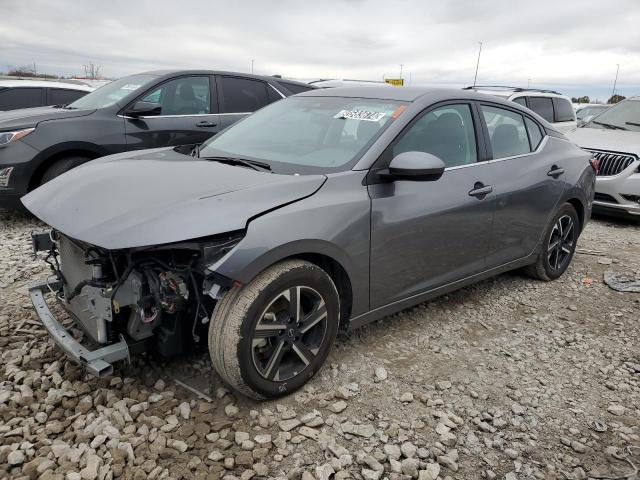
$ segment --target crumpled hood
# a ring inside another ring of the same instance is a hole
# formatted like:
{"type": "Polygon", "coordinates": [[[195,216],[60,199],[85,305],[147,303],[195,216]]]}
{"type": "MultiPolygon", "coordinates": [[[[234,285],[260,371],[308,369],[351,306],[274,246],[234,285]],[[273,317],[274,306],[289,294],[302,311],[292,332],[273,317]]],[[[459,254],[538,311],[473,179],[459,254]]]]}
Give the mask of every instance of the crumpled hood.
{"type": "Polygon", "coordinates": [[[635,154],[640,156],[640,132],[636,132],[619,130],[588,128],[579,128],[571,132],[565,133],[568,138],[582,148],[635,154]]]}
{"type": "Polygon", "coordinates": [[[261,213],[309,196],[319,189],[327,178],[322,175],[297,176],[273,174],[182,155],[171,149],[154,149],[136,153],[131,152],[101,158],[74,169],[56,178],[23,197],[22,201],[28,210],[49,225],[70,237],[108,249],[116,249],[163,244],[198,238],[245,228],[249,219],[261,213]]]}
{"type": "Polygon", "coordinates": [[[6,131],[24,128],[33,128],[39,123],[43,121],[84,116],[89,115],[96,110],[82,110],[48,107],[39,107],[13,110],[4,112],[0,112],[0,131],[6,131]]]}

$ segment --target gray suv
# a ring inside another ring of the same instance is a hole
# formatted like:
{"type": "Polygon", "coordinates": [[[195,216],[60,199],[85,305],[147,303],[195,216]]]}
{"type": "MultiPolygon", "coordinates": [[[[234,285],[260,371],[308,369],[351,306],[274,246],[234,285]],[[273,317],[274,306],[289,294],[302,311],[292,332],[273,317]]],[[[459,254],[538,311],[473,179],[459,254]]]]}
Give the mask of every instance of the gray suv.
{"type": "Polygon", "coordinates": [[[112,362],[128,358],[131,352],[150,349],[167,356],[191,350],[195,344],[208,349],[216,369],[228,384],[254,398],[276,397],[298,389],[316,373],[327,357],[339,329],[350,329],[501,272],[524,267],[531,276],[548,281],[558,278],[569,266],[579,235],[590,216],[596,176],[589,156],[531,111],[512,102],[472,92],[402,88],[353,87],[310,91],[270,105],[206,142],[194,157],[166,148],[120,154],[96,160],[54,179],[22,199],[28,209],[54,229],[34,237],[35,249],[45,251],[56,277],[29,288],[37,314],[57,344],[73,359],[98,376],[111,373],[112,362]],[[48,310],[44,296],[53,290],[97,349],[91,350],[70,336],[48,310]]]}

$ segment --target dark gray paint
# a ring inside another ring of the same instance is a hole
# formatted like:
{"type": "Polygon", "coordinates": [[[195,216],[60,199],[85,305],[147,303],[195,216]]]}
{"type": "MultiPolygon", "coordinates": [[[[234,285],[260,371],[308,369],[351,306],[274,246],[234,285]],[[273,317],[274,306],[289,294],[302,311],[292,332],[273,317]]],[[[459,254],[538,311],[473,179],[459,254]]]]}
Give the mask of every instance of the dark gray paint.
{"type": "Polygon", "coordinates": [[[21,199],[25,206],[39,218],[73,238],[108,249],[118,249],[169,243],[242,229],[250,218],[263,212],[312,194],[321,186],[325,179],[323,175],[307,176],[275,175],[184,156],[170,149],[157,149],[135,155],[129,154],[99,159],[72,170],[35,190],[21,199]]]}
{"type": "Polygon", "coordinates": [[[407,110],[378,137],[350,171],[319,176],[284,176],[186,159],[179,161],[176,153],[164,150],[137,155],[132,162],[124,155],[91,163],[52,182],[45,193],[35,192],[25,199],[28,207],[47,222],[71,236],[111,248],[164,243],[218,233],[247,225],[246,235],[233,250],[209,267],[210,271],[244,283],[251,281],[261,270],[285,258],[298,255],[324,255],[341,265],[350,280],[353,296],[351,316],[353,326],[361,324],[493,274],[533,263],[545,225],[559,203],[571,200],[583,213],[583,222],[590,216],[595,176],[584,153],[536,115],[513,103],[471,92],[381,88],[349,88],[305,93],[314,96],[357,96],[412,100],[407,110]],[[389,144],[420,111],[447,100],[481,101],[518,111],[536,120],[548,134],[537,153],[492,161],[482,130],[479,134],[479,163],[447,169],[439,180],[371,183],[369,171],[389,144]],[[468,195],[478,182],[494,187],[492,192],[481,198],[468,195]],[[66,211],[46,205],[55,190],[56,201],[65,200],[66,211]],[[556,178],[545,175],[553,165],[562,166],[564,174],[556,178]],[[126,196],[122,199],[112,198],[113,184],[126,196]],[[100,200],[92,200],[97,188],[100,200]],[[82,187],[71,184],[88,183],[82,187]]]}

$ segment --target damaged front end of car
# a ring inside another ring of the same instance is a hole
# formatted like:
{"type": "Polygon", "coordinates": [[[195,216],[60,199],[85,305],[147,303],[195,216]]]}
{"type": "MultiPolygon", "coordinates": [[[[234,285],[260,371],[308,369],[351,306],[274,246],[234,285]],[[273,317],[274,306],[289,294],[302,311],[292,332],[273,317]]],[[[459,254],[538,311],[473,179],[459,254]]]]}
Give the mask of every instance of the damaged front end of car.
{"type": "Polygon", "coordinates": [[[196,348],[206,336],[206,329],[217,298],[232,285],[232,281],[208,271],[206,267],[221,258],[241,241],[245,231],[237,231],[194,240],[163,245],[109,250],[71,238],[55,230],[32,234],[34,251],[40,254],[51,267],[53,274],[46,280],[37,282],[29,287],[29,294],[39,318],[57,345],[74,361],[96,376],[106,376],[112,374],[114,362],[128,359],[130,354],[146,351],[156,353],[164,357],[171,357],[196,348]],[[54,298],[62,305],[85,335],[81,343],[52,315],[46,300],[48,296],[54,298]]]}

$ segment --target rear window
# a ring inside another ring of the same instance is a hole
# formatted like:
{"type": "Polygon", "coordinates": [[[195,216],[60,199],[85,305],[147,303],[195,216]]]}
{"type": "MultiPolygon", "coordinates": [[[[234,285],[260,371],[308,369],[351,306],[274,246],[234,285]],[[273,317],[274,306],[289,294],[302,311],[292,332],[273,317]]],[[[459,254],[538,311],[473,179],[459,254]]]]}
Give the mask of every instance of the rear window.
{"type": "Polygon", "coordinates": [[[554,123],[554,113],[552,99],[549,97],[529,97],[529,108],[535,112],[543,118],[549,122],[554,123]]]}
{"type": "Polygon", "coordinates": [[[555,122],[565,122],[574,120],[574,113],[573,108],[570,102],[567,99],[555,97],[552,99],[555,112],[555,122]]]}
{"type": "Polygon", "coordinates": [[[278,82],[294,94],[296,94],[311,90],[313,89],[312,87],[289,83],[283,82],[278,82]]]}

